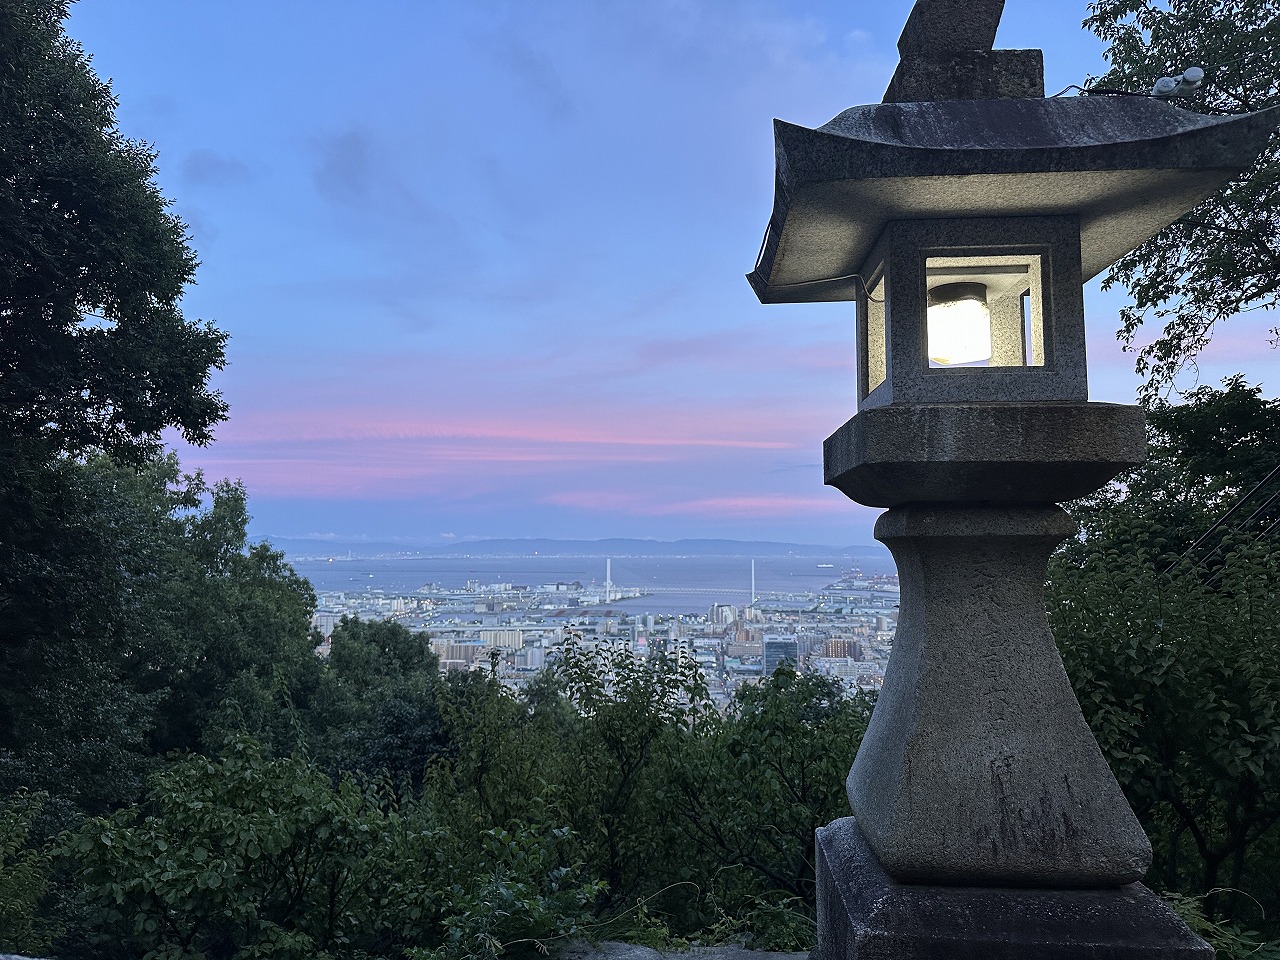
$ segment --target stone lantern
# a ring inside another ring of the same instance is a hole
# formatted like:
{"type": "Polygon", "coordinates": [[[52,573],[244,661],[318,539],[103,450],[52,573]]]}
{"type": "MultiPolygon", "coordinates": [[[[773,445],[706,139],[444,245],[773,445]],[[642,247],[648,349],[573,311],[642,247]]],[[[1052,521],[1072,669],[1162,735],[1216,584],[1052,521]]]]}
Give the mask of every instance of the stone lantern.
{"type": "Polygon", "coordinates": [[[777,181],[773,214],[750,282],[762,302],[856,301],[859,412],[824,443],[825,480],[859,503],[886,508],[874,531],[896,558],[902,587],[901,612],[885,683],[846,784],[852,815],[818,831],[818,958],[1212,958],[1212,950],[1141,884],[1152,850],[1081,714],[1049,628],[1042,595],[1048,557],[1076,526],[1057,504],[1086,495],[1145,458],[1144,417],[1139,407],[1088,402],[1082,285],[1251,165],[1280,120],[1277,110],[1235,117],[1205,117],[1148,96],[1096,96],[1044,99],[1041,52],[992,50],[1004,0],[917,0],[898,45],[902,60],[882,104],[851,108],[816,130],[775,120],[777,181]]]}

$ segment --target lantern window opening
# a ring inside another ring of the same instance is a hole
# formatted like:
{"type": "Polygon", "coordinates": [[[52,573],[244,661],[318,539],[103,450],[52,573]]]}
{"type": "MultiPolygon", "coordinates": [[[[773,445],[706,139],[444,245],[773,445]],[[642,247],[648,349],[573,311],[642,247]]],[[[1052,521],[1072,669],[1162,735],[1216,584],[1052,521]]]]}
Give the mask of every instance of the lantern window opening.
{"type": "Polygon", "coordinates": [[[974,367],[1045,367],[1042,257],[1036,254],[997,254],[971,256],[927,256],[925,261],[926,311],[924,355],[930,371],[974,367]]]}
{"type": "Polygon", "coordinates": [[[862,311],[866,321],[863,326],[865,339],[863,346],[866,358],[866,385],[862,393],[864,397],[887,380],[889,371],[889,347],[888,314],[884,271],[880,270],[872,276],[871,282],[864,285],[862,293],[862,311]]]}
{"type": "Polygon", "coordinates": [[[859,410],[908,403],[1087,400],[1082,285],[1080,277],[1078,219],[1070,217],[998,218],[903,220],[890,222],[857,269],[867,283],[850,284],[849,297],[857,302],[857,399],[859,410]],[[938,307],[937,289],[950,284],[970,284],[952,289],[981,291],[990,315],[989,332],[982,330],[977,358],[944,357],[952,362],[942,366],[930,359],[929,338],[930,291],[935,291],[933,307],[938,307]]]}

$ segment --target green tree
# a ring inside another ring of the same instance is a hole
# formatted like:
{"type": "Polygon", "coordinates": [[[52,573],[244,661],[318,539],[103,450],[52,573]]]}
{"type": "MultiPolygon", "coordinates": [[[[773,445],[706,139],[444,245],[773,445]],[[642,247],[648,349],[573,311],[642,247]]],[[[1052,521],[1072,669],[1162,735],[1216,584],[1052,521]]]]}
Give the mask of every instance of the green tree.
{"type": "Polygon", "coordinates": [[[154,778],[146,805],[89,821],[63,841],[60,853],[76,874],[76,927],[62,945],[64,952],[102,957],[236,960],[326,957],[366,960],[412,956],[442,960],[536,955],[539,940],[572,934],[596,890],[560,855],[569,831],[538,821],[472,835],[429,805],[398,794],[383,780],[337,779],[299,757],[269,760],[250,739],[232,739],[219,759],[189,758],[154,778]]]}
{"type": "Polygon", "coordinates": [[[53,937],[52,925],[40,915],[41,903],[49,886],[52,864],[48,850],[29,846],[28,839],[45,797],[21,791],[5,801],[0,801],[0,950],[37,954],[47,950],[53,937]]]}
{"type": "Polygon", "coordinates": [[[451,672],[439,689],[439,706],[446,746],[431,768],[427,789],[439,806],[454,805],[457,821],[471,823],[475,835],[524,819],[569,821],[568,805],[564,803],[563,783],[570,775],[580,779],[589,774],[579,763],[572,775],[567,765],[575,763],[573,741],[582,720],[558,692],[535,709],[515,697],[488,671],[451,672]]]}
{"type": "MultiPolygon", "coordinates": [[[[62,847],[64,865],[74,866],[76,901],[63,953],[155,952],[155,956],[245,957],[265,955],[401,956],[438,960],[525,954],[578,930],[670,946],[753,934],[757,945],[799,950],[813,941],[812,829],[844,812],[842,780],[870,712],[867,700],[845,696],[832,682],[781,671],[764,684],[743,690],[725,714],[711,710],[692,661],[650,659],[616,648],[569,645],[558,665],[516,698],[487,670],[451,673],[433,688],[443,735],[433,742],[419,791],[378,774],[334,773],[334,758],[357,765],[365,760],[343,752],[318,762],[297,755],[280,759],[244,737],[228,735],[217,759],[191,757],[157,774],[143,803],[90,822],[62,847]]],[[[399,683],[403,664],[434,664],[419,638],[395,625],[349,621],[335,635],[341,676],[372,681],[375,698],[399,683]]],[[[327,671],[307,708],[293,711],[303,731],[332,740],[379,730],[377,713],[351,711],[345,692],[328,711],[336,677],[327,671]]]]}
{"type": "Polygon", "coordinates": [[[572,637],[553,657],[553,667],[515,699],[483,671],[449,678],[444,694],[449,747],[428,786],[441,804],[452,803],[450,823],[476,818],[475,833],[524,817],[571,826],[575,859],[605,884],[596,909],[604,930],[620,938],[677,946],[681,938],[712,939],[749,933],[777,949],[799,949],[813,941],[813,830],[848,811],[843,782],[871,712],[867,698],[846,696],[834,682],[783,670],[762,685],[744,687],[724,712],[713,708],[695,662],[685,658],[647,658],[616,644],[590,645],[572,637]]]}
{"type": "Polygon", "coordinates": [[[250,741],[234,741],[220,760],[188,759],[155,778],[148,813],[132,808],[87,824],[64,844],[63,854],[76,868],[80,892],[78,938],[99,957],[212,957],[351,955],[366,951],[379,957],[393,944],[417,943],[436,918],[436,831],[417,826],[399,813],[393,795],[375,783],[363,787],[347,777],[335,786],[328,775],[300,760],[266,761],[250,741]]]}
{"type": "Polygon", "coordinates": [[[344,616],[332,632],[329,658],[323,669],[322,685],[313,701],[311,715],[303,721],[311,733],[311,754],[331,769],[385,774],[416,791],[420,789],[425,769],[448,747],[441,711],[442,684],[438,658],[432,651],[427,633],[411,631],[394,621],[364,621],[344,616]]]}
{"type": "MultiPolygon", "coordinates": [[[[1148,379],[1144,390],[1153,397],[1170,388],[1177,373],[1205,347],[1218,324],[1246,310],[1274,308],[1280,291],[1280,135],[1276,135],[1250,170],[1121,260],[1108,272],[1103,288],[1118,284],[1128,289],[1135,302],[1121,309],[1121,338],[1132,349],[1145,322],[1151,318],[1162,325],[1161,334],[1137,353],[1136,370],[1148,379]]],[[[1202,113],[1239,113],[1280,105],[1280,23],[1273,0],[1094,0],[1084,25],[1107,43],[1108,71],[1093,84],[1147,94],[1156,80],[1196,65],[1205,69],[1206,81],[1193,97],[1178,104],[1202,113]]]]}
{"type": "Polygon", "coordinates": [[[4,0],[0,5],[0,322],[0,430],[7,459],[17,455],[13,446],[37,441],[43,454],[101,449],[115,456],[136,459],[158,450],[161,430],[172,426],[193,443],[208,442],[211,426],[223,418],[226,406],[209,385],[210,371],[222,366],[225,335],[209,325],[184,319],[178,304],[185,284],[191,283],[196,265],[183,223],[173,215],[155,183],[154,153],[148,145],[126,139],[117,128],[112,91],[92,72],[87,55],[63,32],[68,0],[4,0]]]}
{"type": "Polygon", "coordinates": [[[608,886],[607,906],[616,906],[651,891],[654,876],[664,874],[663,861],[669,863],[670,852],[662,842],[664,812],[654,796],[662,760],[713,708],[697,664],[689,657],[641,657],[619,644],[586,645],[573,638],[559,652],[554,668],[569,700],[582,716],[566,758],[573,765],[562,783],[568,811],[578,834],[594,847],[595,856],[587,862],[608,886]]]}
{"type": "Polygon", "coordinates": [[[183,477],[172,456],[142,469],[118,466],[102,457],[81,465],[65,458],[44,475],[56,481],[50,503],[58,508],[38,524],[59,546],[56,565],[34,571],[31,590],[14,590],[0,630],[0,792],[24,785],[37,786],[85,811],[100,812],[135,798],[160,755],[172,749],[199,749],[236,684],[272,688],[283,679],[297,686],[319,670],[308,625],[315,600],[308,584],[284,564],[282,556],[261,545],[246,550],[244,492],[234,484],[205,485],[201,477],[183,477]]]}
{"type": "MultiPolygon", "coordinates": [[[[172,529],[201,493],[176,481],[174,465],[158,458],[162,431],[171,427],[194,444],[207,442],[226,407],[208,380],[223,361],[224,333],[183,316],[178,302],[197,265],[181,224],[156,186],[153,150],[120,134],[111,90],[94,75],[85,52],[64,34],[67,0],[0,0],[0,785],[25,782],[23,771],[52,784],[51,808],[68,796],[94,804],[119,802],[141,787],[140,753],[163,746],[163,725],[179,726],[180,673],[157,679],[174,653],[161,634],[174,624],[180,598],[163,598],[174,558],[172,529]],[[94,458],[103,454],[139,469],[134,478],[94,458]]],[[[214,496],[214,514],[231,507],[238,494],[231,487],[214,496]]]]}
{"type": "Polygon", "coordinates": [[[391,620],[363,621],[356,617],[343,616],[335,627],[331,640],[329,665],[336,675],[353,684],[366,684],[378,680],[394,680],[424,671],[434,675],[438,674],[439,660],[432,650],[429,635],[421,632],[416,633],[391,620]]]}
{"type": "Polygon", "coordinates": [[[816,828],[849,813],[844,783],[871,714],[871,699],[849,695],[831,678],[798,674],[787,664],[760,685],[741,688],[725,713],[712,716],[682,756],[671,779],[679,793],[672,805],[687,843],[702,850],[701,858],[751,876],[746,888],[754,895],[774,891],[803,902],[814,899],[813,833],[816,828]]]}
{"type": "Polygon", "coordinates": [[[1280,405],[1234,378],[1222,390],[1202,388],[1189,395],[1189,403],[1151,411],[1151,459],[1078,507],[1083,533],[1060,552],[1051,569],[1050,609],[1057,638],[1086,715],[1156,849],[1152,878],[1169,889],[1205,898],[1210,919],[1236,918],[1250,910],[1250,896],[1262,903],[1269,918],[1276,915],[1280,877],[1274,856],[1280,836],[1280,555],[1269,515],[1262,524],[1230,524],[1194,551],[1191,545],[1272,467],[1267,455],[1280,433],[1280,405]]]}

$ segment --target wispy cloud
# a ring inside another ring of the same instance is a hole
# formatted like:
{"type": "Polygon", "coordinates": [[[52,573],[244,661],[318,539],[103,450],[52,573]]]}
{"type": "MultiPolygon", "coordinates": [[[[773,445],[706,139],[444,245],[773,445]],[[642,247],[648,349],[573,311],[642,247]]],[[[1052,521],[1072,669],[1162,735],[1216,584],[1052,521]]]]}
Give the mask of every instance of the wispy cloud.
{"type": "Polygon", "coordinates": [[[776,517],[789,516],[799,513],[827,513],[840,504],[834,497],[814,497],[754,495],[732,497],[711,497],[662,505],[653,511],[659,515],[695,515],[710,514],[727,517],[744,518],[763,515],[776,517]]]}
{"type": "Polygon", "coordinates": [[[521,447],[676,448],[782,450],[795,448],[796,441],[787,437],[789,422],[765,412],[742,411],[731,417],[672,416],[672,410],[659,410],[649,417],[613,418],[605,411],[576,411],[548,406],[509,416],[467,417],[444,413],[421,416],[392,408],[342,408],[326,409],[253,411],[226,424],[219,436],[227,443],[358,442],[371,446],[399,441],[465,442],[490,440],[514,450],[521,447]]]}
{"type": "Polygon", "coordinates": [[[252,173],[248,165],[236,157],[209,148],[203,148],[191,152],[184,158],[181,169],[183,180],[192,186],[230,187],[248,182],[252,177],[252,173]]]}
{"type": "Polygon", "coordinates": [[[687,516],[716,517],[737,519],[790,517],[795,515],[829,513],[842,506],[836,498],[780,495],[749,495],[701,498],[689,500],[665,500],[660,497],[614,490],[577,490],[553,493],[543,498],[544,503],[590,511],[611,512],[654,517],[687,516]]]}

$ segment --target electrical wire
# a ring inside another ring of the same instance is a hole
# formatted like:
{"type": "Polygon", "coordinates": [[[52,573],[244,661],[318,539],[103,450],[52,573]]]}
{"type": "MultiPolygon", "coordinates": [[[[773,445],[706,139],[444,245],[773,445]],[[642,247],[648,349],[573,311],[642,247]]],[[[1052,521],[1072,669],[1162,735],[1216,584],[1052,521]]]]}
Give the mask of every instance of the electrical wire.
{"type": "MultiPolygon", "coordinates": [[[[1243,533],[1256,520],[1263,516],[1273,504],[1280,500],[1280,489],[1273,494],[1247,518],[1241,524],[1238,532],[1243,533]]],[[[1225,537],[1207,554],[1197,562],[1197,565],[1204,566],[1220,553],[1226,544],[1225,537]]],[[[1273,523],[1248,542],[1255,542],[1268,532],[1276,524],[1273,523]]],[[[1216,578],[1216,574],[1207,582],[1211,582],[1216,578]]]]}
{"type": "MultiPolygon", "coordinates": [[[[1259,483],[1235,502],[1209,529],[1178,557],[1167,565],[1163,572],[1167,574],[1175,567],[1205,543],[1208,538],[1221,527],[1261,490],[1280,474],[1280,464],[1276,465],[1259,483]]],[[[1244,522],[1248,525],[1280,497],[1280,489],[1270,497],[1244,522]]],[[[1216,548],[1195,564],[1202,564],[1212,557],[1218,548],[1216,548]]]]}
{"type": "MultiPolygon", "coordinates": [[[[841,276],[780,284],[768,283],[769,289],[783,289],[849,280],[856,280],[861,288],[862,294],[871,302],[878,304],[883,304],[885,300],[874,298],[871,294],[865,279],[861,274],[855,273],[841,276]]],[[[773,224],[771,220],[767,225],[755,265],[755,271],[759,270],[764,253],[773,230],[773,224]]]]}
{"type": "Polygon", "coordinates": [[[1169,99],[1165,97],[1157,97],[1152,94],[1111,88],[1092,87],[1086,88],[1082,91],[1084,95],[1110,95],[1119,96],[1142,97],[1156,99],[1169,99]]]}
{"type": "Polygon", "coordinates": [[[1112,88],[1090,87],[1084,87],[1074,83],[1045,99],[1059,98],[1074,89],[1082,95],[1111,95],[1156,98],[1151,94],[1112,88]]]}
{"type": "MultiPolygon", "coordinates": [[[[1280,526],[1280,518],[1277,519],[1259,531],[1247,544],[1251,546],[1270,534],[1274,530],[1280,526]]],[[[1225,568],[1225,565],[1218,568],[1205,582],[1205,586],[1212,586],[1217,580],[1225,568]]]]}
{"type": "Polygon", "coordinates": [[[856,280],[861,288],[863,294],[869,301],[879,304],[883,304],[885,300],[874,298],[871,294],[865,279],[861,274],[854,273],[840,276],[779,284],[769,284],[770,289],[781,289],[837,282],[847,280],[856,280]]]}

